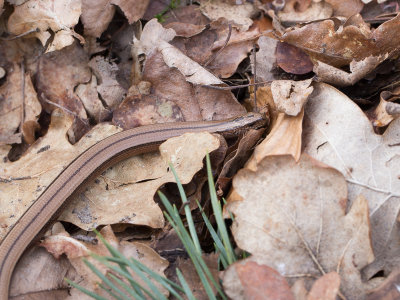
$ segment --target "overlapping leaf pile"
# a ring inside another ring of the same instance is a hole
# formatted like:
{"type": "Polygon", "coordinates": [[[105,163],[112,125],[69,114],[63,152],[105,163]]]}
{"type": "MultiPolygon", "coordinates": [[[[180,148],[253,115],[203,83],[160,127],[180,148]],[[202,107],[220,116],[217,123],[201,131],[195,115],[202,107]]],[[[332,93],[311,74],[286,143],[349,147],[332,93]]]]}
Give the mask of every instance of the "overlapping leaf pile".
{"type": "MultiPolygon", "coordinates": [[[[96,281],[80,259],[91,252],[104,255],[104,250],[87,231],[102,225],[105,238],[123,253],[134,256],[157,273],[164,274],[169,263],[158,254],[178,253],[182,246],[164,220],[159,200],[154,195],[159,188],[176,200],[177,196],[168,183],[174,181],[167,162],[173,163],[189,195],[190,208],[196,212],[196,199],[205,205],[203,158],[210,150],[214,169],[220,171],[217,182],[219,196],[227,196],[226,216],[233,215],[232,236],[238,247],[252,256],[234,264],[220,274],[225,292],[233,299],[261,298],[280,299],[376,299],[385,294],[396,300],[396,286],[400,265],[400,103],[400,24],[399,1],[336,0],[238,1],[222,0],[200,1],[186,5],[185,1],[77,0],[9,0],[0,2],[0,178],[0,237],[4,237],[22,214],[73,159],[96,142],[118,131],[152,123],[225,119],[257,109],[270,121],[266,130],[251,130],[232,139],[208,134],[187,135],[165,142],[158,152],[130,158],[109,169],[72,199],[58,220],[77,226],[65,229],[58,223],[48,233],[42,248],[33,247],[20,261],[11,286],[11,296],[42,292],[46,298],[84,299],[81,293],[66,286],[62,279],[66,276],[93,290],[100,291],[96,281]],[[41,272],[50,266],[54,272],[41,272]]],[[[193,266],[185,260],[168,257],[173,266],[179,265],[188,274],[193,273],[193,266]]],[[[194,275],[189,281],[198,298],[206,297],[194,275]]]]}

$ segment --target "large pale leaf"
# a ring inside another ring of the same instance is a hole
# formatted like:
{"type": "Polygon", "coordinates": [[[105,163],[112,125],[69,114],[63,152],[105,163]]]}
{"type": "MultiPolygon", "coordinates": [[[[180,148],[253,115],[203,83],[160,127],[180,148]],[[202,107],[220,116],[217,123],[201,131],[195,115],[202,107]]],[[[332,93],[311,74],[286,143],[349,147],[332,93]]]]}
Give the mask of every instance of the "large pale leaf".
{"type": "Polygon", "coordinates": [[[398,248],[398,228],[396,219],[400,208],[400,182],[399,177],[400,155],[399,138],[400,126],[400,119],[394,120],[383,135],[375,134],[369,121],[360,108],[345,95],[336,89],[326,84],[316,84],[314,92],[310,97],[305,109],[305,121],[303,131],[303,143],[304,151],[319,160],[339,170],[345,177],[348,184],[350,203],[354,202],[359,194],[365,195],[369,205],[372,229],[372,241],[376,256],[381,256],[393,247],[398,248]]]}
{"type": "Polygon", "coordinates": [[[253,254],[251,260],[271,266],[288,278],[297,278],[305,276],[307,281],[311,281],[331,271],[337,271],[341,278],[341,291],[349,299],[363,299],[366,290],[361,280],[360,270],[374,259],[370,241],[370,231],[367,201],[361,196],[353,204],[350,210],[346,215],[347,197],[346,182],[342,174],[336,170],[318,162],[303,154],[298,164],[291,156],[270,156],[261,161],[256,172],[243,168],[233,180],[233,187],[243,200],[229,203],[226,208],[236,216],[232,228],[235,239],[239,247],[253,254]]]}

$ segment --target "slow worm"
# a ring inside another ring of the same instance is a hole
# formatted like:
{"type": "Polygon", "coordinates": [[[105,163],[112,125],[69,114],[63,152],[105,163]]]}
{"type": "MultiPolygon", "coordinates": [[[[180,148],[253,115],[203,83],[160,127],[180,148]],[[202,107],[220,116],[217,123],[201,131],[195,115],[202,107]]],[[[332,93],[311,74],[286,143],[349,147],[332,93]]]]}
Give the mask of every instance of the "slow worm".
{"type": "Polygon", "coordinates": [[[9,286],[14,267],[24,251],[35,238],[39,236],[48,223],[55,219],[63,206],[74,191],[79,189],[84,183],[98,175],[108,167],[128,157],[157,150],[159,145],[168,138],[175,137],[187,132],[199,132],[204,131],[224,134],[237,134],[238,131],[262,127],[266,122],[261,115],[254,113],[249,113],[243,116],[221,121],[207,121],[157,124],[139,127],[118,133],[103,140],[94,145],[80,155],[70,164],[62,172],[22,216],[2,241],[0,247],[0,300],[8,299],[9,286]]]}

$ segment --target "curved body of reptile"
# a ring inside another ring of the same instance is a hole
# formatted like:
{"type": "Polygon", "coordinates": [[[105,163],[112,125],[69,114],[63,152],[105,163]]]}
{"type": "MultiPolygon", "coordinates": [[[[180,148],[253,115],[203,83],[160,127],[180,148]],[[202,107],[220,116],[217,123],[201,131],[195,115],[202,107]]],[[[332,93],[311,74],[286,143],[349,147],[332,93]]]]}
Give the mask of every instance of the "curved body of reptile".
{"type": "Polygon", "coordinates": [[[110,166],[128,157],[156,150],[161,143],[169,138],[181,135],[187,132],[198,132],[205,131],[226,134],[253,127],[259,128],[265,124],[265,120],[261,115],[254,113],[249,113],[243,116],[222,121],[171,123],[158,124],[140,127],[121,132],[104,139],[84,152],[67,167],[63,171],[24,214],[9,232],[0,245],[0,300],[8,300],[8,293],[12,272],[19,258],[30,243],[38,236],[45,226],[57,216],[63,205],[73,192],[85,183],[89,178],[93,178],[110,166]]]}

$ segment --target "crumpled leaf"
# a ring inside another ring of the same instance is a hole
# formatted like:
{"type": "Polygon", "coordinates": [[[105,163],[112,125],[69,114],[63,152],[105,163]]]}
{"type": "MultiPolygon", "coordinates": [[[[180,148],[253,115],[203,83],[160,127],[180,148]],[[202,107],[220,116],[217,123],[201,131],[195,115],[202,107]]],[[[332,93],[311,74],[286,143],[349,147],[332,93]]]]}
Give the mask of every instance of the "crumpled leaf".
{"type": "Polygon", "coordinates": [[[40,30],[31,34],[38,38],[44,47],[51,35],[50,31],[54,32],[54,38],[46,51],[50,51],[59,50],[74,43],[74,36],[83,42],[83,37],[73,31],[73,27],[78,23],[81,12],[81,0],[30,0],[21,5],[15,6],[14,11],[10,16],[8,20],[8,29],[12,34],[19,35],[31,31],[40,30]]]}
{"type": "MultiPolygon", "coordinates": [[[[168,117],[181,115],[175,109],[179,109],[185,121],[204,120],[221,120],[244,114],[246,111],[233,95],[231,91],[211,89],[204,87],[194,86],[186,80],[179,70],[167,66],[164,61],[160,53],[159,53],[147,59],[143,74],[143,80],[151,82],[152,94],[156,96],[156,100],[160,103],[168,103],[168,107],[172,108],[165,111],[168,117]]],[[[154,105],[150,103],[150,111],[154,111],[154,105]]]]}
{"type": "MultiPolygon", "coordinates": [[[[83,263],[82,258],[86,258],[106,275],[108,271],[106,267],[89,256],[90,252],[99,255],[110,255],[108,250],[102,242],[95,240],[95,243],[85,242],[74,239],[62,228],[57,228],[55,232],[51,235],[46,237],[40,246],[45,247],[54,257],[58,258],[62,255],[65,254],[72,265],[77,272],[82,278],[79,282],[80,285],[103,296],[109,295],[98,286],[99,278],[83,263]]],[[[162,258],[152,249],[148,246],[144,244],[136,242],[119,241],[114,234],[110,226],[106,226],[100,232],[106,240],[126,257],[132,257],[139,261],[160,275],[164,275],[164,271],[168,265],[168,261],[162,258]]],[[[71,296],[74,298],[84,295],[77,290],[71,289],[71,296]]],[[[139,283],[143,284],[143,282],[137,274],[131,271],[131,276],[139,283]]],[[[169,293],[156,281],[152,282],[166,295],[169,293]]]]}
{"type": "Polygon", "coordinates": [[[10,294],[11,298],[26,297],[41,297],[41,299],[64,299],[73,300],[68,293],[68,284],[64,279],[65,277],[77,282],[81,281],[81,277],[76,271],[66,257],[62,256],[57,259],[41,247],[30,247],[22,256],[15,268],[10,285],[10,294]]]}
{"type": "Polygon", "coordinates": [[[308,96],[312,93],[313,89],[311,85],[312,79],[302,81],[280,80],[273,81],[271,84],[271,89],[274,102],[278,111],[290,116],[297,116],[301,111],[308,98],[308,96]]]}
{"type": "Polygon", "coordinates": [[[24,74],[19,64],[15,63],[9,65],[6,81],[3,85],[0,86],[0,110],[1,119],[0,126],[0,144],[6,144],[21,143],[21,137],[23,136],[26,142],[30,144],[34,142],[35,138],[34,132],[39,126],[37,122],[39,116],[41,112],[41,106],[39,102],[30,77],[29,74],[24,74]],[[19,127],[21,127],[22,132],[17,132],[19,127]]]}
{"type": "MultiPolygon", "coordinates": [[[[309,98],[305,110],[305,119],[303,131],[303,148],[305,152],[340,171],[345,176],[348,186],[350,204],[355,201],[359,194],[365,196],[369,203],[372,231],[372,242],[377,261],[384,259],[386,251],[398,248],[398,238],[392,238],[399,235],[396,224],[400,206],[400,181],[398,177],[398,171],[400,152],[398,134],[400,127],[400,118],[393,121],[382,136],[375,134],[368,119],[356,104],[338,90],[326,84],[314,84],[314,92],[309,98]]],[[[379,267],[383,267],[384,261],[381,261],[379,267]]]]}
{"type": "MultiPolygon", "coordinates": [[[[192,23],[188,20],[184,23],[176,22],[167,24],[166,28],[172,28],[177,31],[177,36],[171,43],[190,58],[211,71],[216,76],[222,78],[227,78],[232,76],[236,71],[240,63],[249,56],[249,52],[253,49],[254,44],[262,32],[272,28],[271,22],[266,18],[254,21],[253,25],[246,31],[241,31],[234,27],[232,27],[230,22],[224,18],[222,18],[204,25],[196,25],[196,23],[192,23]],[[193,35],[189,40],[178,37],[182,34],[183,29],[190,32],[193,35]],[[196,33],[198,27],[203,28],[200,32],[196,33]]],[[[196,22],[195,18],[192,22],[196,22]]]]}
{"type": "Polygon", "coordinates": [[[394,18],[382,24],[373,31],[370,30],[369,26],[365,23],[360,15],[355,15],[348,19],[335,17],[330,19],[305,24],[297,28],[292,28],[286,31],[280,39],[284,41],[298,47],[306,52],[314,59],[330,65],[334,67],[340,67],[349,64],[353,61],[361,61],[369,57],[383,57],[392,55],[399,50],[400,39],[397,33],[400,28],[400,14],[394,18]]]}
{"type": "Polygon", "coordinates": [[[246,163],[245,168],[256,171],[259,164],[265,157],[273,155],[286,155],[284,154],[292,155],[297,161],[300,157],[301,151],[301,142],[302,126],[304,111],[294,117],[282,113],[279,114],[275,124],[273,126],[271,131],[268,135],[255,149],[252,156],[246,163]]]}
{"type": "Polygon", "coordinates": [[[90,69],[87,65],[88,61],[88,56],[80,46],[76,43],[59,51],[44,54],[39,58],[38,69],[36,75],[36,89],[42,104],[44,108],[48,113],[52,112],[55,108],[60,108],[76,117],[71,130],[68,132],[71,142],[76,142],[88,129],[87,115],[83,105],[79,98],[75,92],[75,87],[82,83],[90,81],[91,75],[90,69]]]}
{"type": "Polygon", "coordinates": [[[119,70],[117,65],[115,63],[108,60],[102,56],[95,56],[90,60],[89,65],[98,79],[97,90],[99,94],[106,104],[106,105],[112,109],[115,109],[122,101],[127,91],[120,84],[117,79],[117,75],[119,70]]]}
{"type": "Polygon", "coordinates": [[[397,100],[400,96],[400,91],[394,92],[385,91],[380,94],[380,101],[378,105],[374,110],[369,116],[372,120],[374,126],[379,127],[384,127],[388,125],[392,121],[396,118],[400,117],[400,104],[391,101],[397,100]]]}
{"type": "Polygon", "coordinates": [[[220,0],[213,0],[209,1],[201,1],[200,9],[205,16],[214,21],[222,17],[232,21],[236,27],[240,28],[243,31],[247,31],[253,22],[251,18],[257,12],[254,6],[250,3],[245,3],[241,5],[232,5],[226,1],[220,0]]]}
{"type": "Polygon", "coordinates": [[[379,287],[371,291],[370,292],[367,296],[366,300],[373,300],[378,299],[393,300],[398,299],[399,295],[399,287],[400,273],[400,269],[397,269],[393,271],[379,287]]]}
{"type": "Polygon", "coordinates": [[[98,38],[108,27],[115,13],[116,5],[119,7],[127,18],[130,24],[139,20],[143,15],[149,3],[149,0],[82,0],[82,15],[81,19],[85,29],[85,34],[91,36],[98,38]]]}
{"type": "Polygon", "coordinates": [[[82,102],[88,115],[92,118],[98,123],[110,118],[111,112],[109,109],[105,108],[101,100],[99,99],[97,79],[95,75],[92,75],[91,81],[88,83],[78,85],[75,90],[76,94],[82,102]]]}
{"type": "Polygon", "coordinates": [[[387,58],[387,55],[376,56],[369,56],[362,60],[358,61],[354,60],[350,62],[350,73],[325,63],[321,61],[316,61],[313,70],[318,76],[320,81],[332,84],[336,86],[343,87],[353,85],[367,75],[373,70],[382,62],[387,58]]]}
{"type": "MultiPolygon", "coordinates": [[[[140,49],[148,56],[155,53],[153,51],[160,51],[165,62],[170,68],[177,68],[185,77],[188,82],[195,84],[211,85],[212,84],[220,84],[224,83],[197,63],[189,58],[176,48],[167,42],[175,38],[175,33],[173,29],[164,29],[161,24],[158,23],[156,19],[153,19],[144,26],[140,41],[134,39],[134,47],[140,49]]],[[[139,54],[141,51],[137,51],[139,54]]]]}
{"type": "Polygon", "coordinates": [[[293,300],[295,299],[285,278],[282,276],[275,270],[265,265],[260,265],[253,261],[250,261],[245,259],[237,262],[229,266],[228,269],[223,272],[222,278],[224,290],[231,299],[255,299],[259,300],[263,299],[274,300],[293,300]]]}
{"type": "Polygon", "coordinates": [[[300,274],[311,274],[305,280],[310,282],[330,271],[337,271],[341,278],[341,292],[349,299],[365,299],[365,289],[360,273],[361,269],[374,259],[370,238],[370,230],[367,201],[362,196],[356,199],[346,215],[346,180],[340,172],[316,161],[304,154],[297,164],[291,156],[270,156],[261,161],[256,172],[245,169],[240,170],[233,181],[233,187],[241,199],[227,204],[226,209],[234,214],[232,232],[239,247],[252,254],[250,260],[273,267],[287,278],[300,274]]]}
{"type": "Polygon", "coordinates": [[[286,2],[286,3],[282,11],[278,11],[278,16],[282,22],[293,22],[297,23],[317,20],[324,19],[331,17],[333,10],[331,6],[326,1],[304,1],[290,0],[286,2]],[[299,3],[303,3],[298,9],[299,3]],[[310,4],[306,7],[307,3],[310,4]]]}

